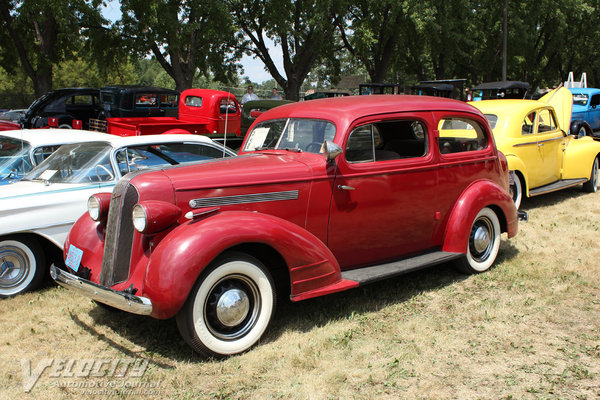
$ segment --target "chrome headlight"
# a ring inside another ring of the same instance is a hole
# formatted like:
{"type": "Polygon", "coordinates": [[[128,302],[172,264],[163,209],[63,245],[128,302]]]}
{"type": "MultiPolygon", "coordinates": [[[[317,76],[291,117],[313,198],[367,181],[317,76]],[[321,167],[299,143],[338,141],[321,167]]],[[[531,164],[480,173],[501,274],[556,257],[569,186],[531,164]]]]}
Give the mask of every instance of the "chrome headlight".
{"type": "Polygon", "coordinates": [[[140,204],[136,204],[133,209],[132,214],[133,224],[136,230],[142,233],[145,231],[147,224],[147,216],[144,208],[140,204]]]}
{"type": "Polygon", "coordinates": [[[99,221],[105,218],[108,213],[109,206],[110,202],[110,193],[98,193],[100,194],[95,194],[89,197],[87,203],[87,207],[89,215],[94,221],[99,221]]]}

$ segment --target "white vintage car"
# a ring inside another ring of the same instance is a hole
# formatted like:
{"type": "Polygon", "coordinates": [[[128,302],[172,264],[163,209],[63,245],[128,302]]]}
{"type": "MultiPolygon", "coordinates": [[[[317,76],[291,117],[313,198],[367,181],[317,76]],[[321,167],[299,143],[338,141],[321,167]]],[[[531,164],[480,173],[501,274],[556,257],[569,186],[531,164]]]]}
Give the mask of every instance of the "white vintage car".
{"type": "MultiPolygon", "coordinates": [[[[72,225],[87,209],[87,200],[94,193],[111,192],[117,181],[124,175],[131,172],[150,168],[202,161],[217,158],[235,156],[234,152],[204,136],[194,135],[153,135],[130,137],[121,137],[107,134],[78,131],[79,135],[85,135],[88,141],[63,145],[50,156],[29,172],[21,181],[0,187],[0,298],[14,295],[37,288],[45,278],[51,262],[60,262],[62,258],[62,245],[72,225]]],[[[51,135],[55,133],[45,129],[46,134],[51,135]]]]}
{"type": "Polygon", "coordinates": [[[20,129],[0,132],[0,185],[12,183],[19,180],[34,167],[45,159],[63,144],[82,142],[89,141],[97,133],[93,132],[68,129],[55,129],[51,130],[45,129],[20,129]]]}

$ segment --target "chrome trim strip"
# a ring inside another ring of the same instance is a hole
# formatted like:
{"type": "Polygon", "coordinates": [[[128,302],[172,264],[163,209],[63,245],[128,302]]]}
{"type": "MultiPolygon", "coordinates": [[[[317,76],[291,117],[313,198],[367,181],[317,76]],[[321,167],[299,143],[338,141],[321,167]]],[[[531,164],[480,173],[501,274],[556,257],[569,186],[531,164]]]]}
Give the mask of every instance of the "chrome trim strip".
{"type": "Polygon", "coordinates": [[[242,204],[260,202],[278,201],[285,200],[297,200],[299,195],[299,190],[293,190],[289,191],[239,195],[216,197],[200,199],[193,199],[189,201],[190,208],[200,208],[222,206],[227,205],[242,204]]]}
{"type": "Polygon", "coordinates": [[[559,137],[542,140],[529,142],[523,143],[518,143],[513,145],[513,147],[517,147],[542,143],[550,142],[564,139],[564,136],[559,136],[559,137]]]}
{"type": "Polygon", "coordinates": [[[147,298],[137,296],[127,293],[121,292],[96,284],[65,271],[52,264],[50,268],[51,277],[60,285],[68,289],[75,291],[81,295],[130,313],[141,315],[150,315],[152,312],[152,302],[147,298]]]}

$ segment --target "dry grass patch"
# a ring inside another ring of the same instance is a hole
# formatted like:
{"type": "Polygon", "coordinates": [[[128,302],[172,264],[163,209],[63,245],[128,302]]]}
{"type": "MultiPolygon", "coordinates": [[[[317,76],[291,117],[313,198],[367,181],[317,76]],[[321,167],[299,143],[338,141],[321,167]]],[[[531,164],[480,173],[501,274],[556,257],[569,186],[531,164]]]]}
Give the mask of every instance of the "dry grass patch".
{"type": "Polygon", "coordinates": [[[42,291],[0,301],[0,398],[35,398],[58,399],[78,397],[129,398],[140,397],[121,388],[98,395],[84,393],[82,388],[58,387],[65,382],[123,382],[117,378],[75,378],[53,377],[47,369],[29,394],[23,391],[21,359],[30,360],[33,369],[43,359],[140,359],[149,361],[144,376],[127,380],[133,383],[159,384],[156,398],[259,399],[591,399],[600,398],[600,250],[596,243],[600,235],[600,194],[584,194],[577,190],[568,190],[524,202],[531,221],[521,225],[518,237],[502,243],[501,255],[492,271],[476,276],[464,276],[444,265],[350,291],[303,302],[280,304],[276,317],[262,344],[242,355],[223,360],[205,360],[191,352],[181,339],[173,321],[160,321],[103,309],[88,300],[51,285],[42,291]]]}

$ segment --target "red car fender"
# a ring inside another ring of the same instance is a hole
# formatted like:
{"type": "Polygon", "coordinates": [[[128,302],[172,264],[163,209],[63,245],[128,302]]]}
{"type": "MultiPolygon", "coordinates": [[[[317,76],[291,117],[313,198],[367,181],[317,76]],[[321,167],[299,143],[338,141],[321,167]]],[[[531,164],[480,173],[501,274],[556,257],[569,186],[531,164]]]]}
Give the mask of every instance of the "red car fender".
{"type": "MultiPolygon", "coordinates": [[[[251,243],[261,243],[272,247],[282,256],[290,273],[291,291],[291,298],[299,296],[312,297],[309,293],[321,293],[345,290],[339,285],[342,280],[339,265],[330,250],[315,236],[301,227],[288,221],[270,215],[243,211],[237,212],[233,211],[214,215],[201,220],[191,221],[179,226],[169,233],[157,246],[150,255],[144,281],[144,296],[151,299],[153,306],[152,316],[159,318],[169,318],[176,314],[186,301],[189,293],[202,271],[221,253],[237,245],[251,243]]],[[[352,282],[347,282],[348,286],[357,286],[352,282]]]]}
{"type": "Polygon", "coordinates": [[[481,180],[473,183],[466,188],[461,195],[450,214],[446,228],[442,250],[450,252],[466,253],[468,249],[468,241],[472,222],[481,209],[485,207],[491,207],[497,214],[501,226],[502,232],[507,232],[509,237],[517,235],[518,225],[517,211],[511,196],[497,184],[488,180],[481,180]]]}
{"type": "Polygon", "coordinates": [[[80,263],[82,267],[94,268],[95,265],[98,270],[91,269],[90,281],[91,280],[97,283],[102,262],[104,243],[104,225],[92,219],[86,211],[75,223],[66,238],[63,248],[63,259],[66,259],[71,242],[71,238],[76,238],[77,247],[84,252],[80,263]]]}

